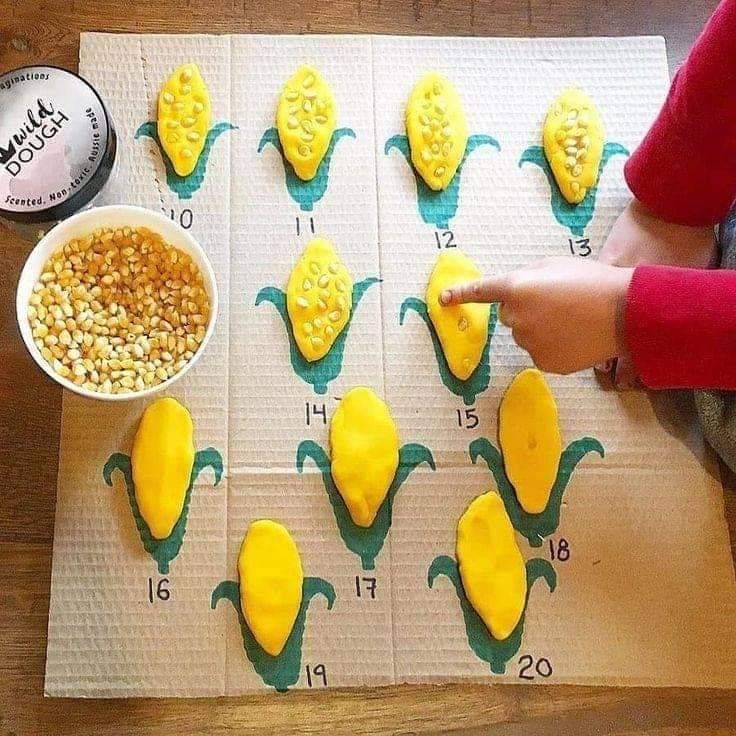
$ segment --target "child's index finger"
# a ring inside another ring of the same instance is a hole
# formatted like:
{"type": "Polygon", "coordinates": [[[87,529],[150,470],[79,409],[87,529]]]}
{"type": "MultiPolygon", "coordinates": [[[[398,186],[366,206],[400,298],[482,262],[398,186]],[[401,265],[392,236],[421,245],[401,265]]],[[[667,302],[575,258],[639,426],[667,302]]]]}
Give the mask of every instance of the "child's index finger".
{"type": "Polygon", "coordinates": [[[457,285],[442,291],[439,298],[440,304],[444,306],[465,303],[484,303],[503,302],[508,290],[508,281],[506,275],[500,275],[457,285]]]}

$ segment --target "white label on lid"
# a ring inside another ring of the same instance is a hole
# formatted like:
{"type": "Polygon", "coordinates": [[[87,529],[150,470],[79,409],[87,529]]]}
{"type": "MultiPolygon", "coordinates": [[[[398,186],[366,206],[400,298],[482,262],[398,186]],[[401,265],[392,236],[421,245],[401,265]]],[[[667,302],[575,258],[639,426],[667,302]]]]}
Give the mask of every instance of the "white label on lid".
{"type": "Polygon", "coordinates": [[[83,189],[99,167],[107,146],[109,131],[105,110],[99,97],[89,85],[77,76],[60,69],[38,66],[16,70],[0,76],[0,209],[9,212],[37,212],[60,205],[83,189]]]}

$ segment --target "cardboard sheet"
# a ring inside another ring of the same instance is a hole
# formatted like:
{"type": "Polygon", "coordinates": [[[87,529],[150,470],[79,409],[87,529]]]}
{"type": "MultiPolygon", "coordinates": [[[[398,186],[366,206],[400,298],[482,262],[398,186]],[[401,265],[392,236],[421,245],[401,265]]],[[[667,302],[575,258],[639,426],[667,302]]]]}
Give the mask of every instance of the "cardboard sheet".
{"type": "Polygon", "coordinates": [[[558,578],[554,593],[540,580],[531,589],[521,645],[498,675],[471,650],[456,590],[444,575],[428,585],[428,570],[435,557],[454,554],[456,520],[474,496],[496,486],[483,459],[472,465],[468,445],[482,436],[496,444],[496,414],[501,394],[515,373],[531,363],[499,323],[491,339],[489,387],[463,396],[445,386],[425,323],[405,299],[422,298],[432,263],[445,246],[459,247],[491,274],[545,255],[596,252],[627,197],[620,155],[613,155],[602,173],[592,220],[575,233],[552,216],[549,184],[539,167],[519,163],[524,150],[539,143],[543,118],[551,99],[565,86],[581,86],[597,101],[610,141],[633,150],[657,111],[669,83],[662,39],[475,39],[344,36],[151,36],[82,34],[79,66],[111,107],[121,143],[121,170],[107,199],[160,209],[189,227],[212,258],[222,299],[218,328],[202,362],[170,392],[193,412],[197,448],[216,447],[227,471],[217,487],[206,469],[195,483],[183,547],[165,575],[142,547],[119,474],[109,489],[101,471],[112,452],[128,452],[144,401],[110,407],[64,395],[46,678],[46,694],[70,696],[189,696],[234,694],[267,687],[246,655],[237,613],[225,599],[211,610],[211,593],[223,580],[237,580],[236,559],[249,522],[266,516],[286,524],[300,549],[305,575],[323,578],[336,590],[333,608],[317,595],[308,608],[295,688],[454,681],[711,686],[736,686],[736,586],[720,487],[702,439],[671,398],[602,393],[588,373],[549,379],[558,401],[564,445],[585,435],[601,441],[606,458],[590,454],[577,466],[563,500],[559,527],[536,548],[518,534],[523,557],[550,560],[558,578]],[[431,450],[438,469],[414,470],[396,496],[391,527],[371,570],[343,543],[321,476],[311,459],[297,472],[297,446],[308,439],[328,450],[327,423],[342,394],[357,383],[372,386],[391,406],[403,443],[421,443],[431,450]],[[261,289],[284,289],[289,271],[313,233],[332,239],[356,282],[374,276],[383,280],[368,287],[353,317],[339,374],[325,386],[313,386],[292,368],[284,323],[261,289]],[[462,166],[456,207],[440,212],[418,195],[414,176],[400,149],[405,101],[417,77],[434,68],[453,80],[463,101],[475,147],[462,166]],[[270,136],[278,90],[301,63],[315,64],[328,81],[338,102],[341,136],[332,154],[325,193],[289,194],[280,154],[270,136]],[[157,144],[135,132],[154,116],[158,88],[172,69],[187,61],[197,61],[213,97],[213,123],[230,123],[213,144],[201,187],[183,199],[169,186],[157,144]]]}

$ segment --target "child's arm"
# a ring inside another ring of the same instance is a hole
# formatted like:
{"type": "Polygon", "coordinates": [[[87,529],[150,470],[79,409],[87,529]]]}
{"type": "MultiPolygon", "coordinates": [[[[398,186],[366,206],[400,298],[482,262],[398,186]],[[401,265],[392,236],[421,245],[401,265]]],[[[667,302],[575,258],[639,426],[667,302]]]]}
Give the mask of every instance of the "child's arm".
{"type": "Polygon", "coordinates": [[[641,266],[635,269],[619,267],[579,258],[561,257],[547,259],[513,272],[458,286],[442,293],[441,302],[446,305],[464,302],[501,302],[500,318],[512,331],[515,340],[543,371],[560,373],[575,372],[629,351],[644,383],[653,388],[719,388],[736,391],[736,271],[711,271],[659,266],[641,266]]]}
{"type": "MultiPolygon", "coordinates": [[[[625,171],[628,184],[637,199],[620,217],[599,256],[605,263],[635,267],[644,262],[702,268],[709,265],[712,249],[712,225],[724,218],[736,195],[736,0],[724,0],[710,19],[673,82],[665,104],[643,142],[628,161],[625,171]]],[[[730,316],[733,312],[734,286],[731,275],[686,271],[672,272],[653,268],[638,270],[630,288],[625,321],[627,344],[635,369],[644,384],[654,388],[689,386],[733,388],[735,383],[724,363],[735,363],[727,358],[734,333],[730,316]]],[[[628,383],[634,372],[626,356],[616,366],[616,382],[628,383]]]]}
{"type": "Polygon", "coordinates": [[[530,267],[445,292],[441,301],[446,304],[467,301],[502,301],[501,319],[511,327],[516,340],[543,369],[556,372],[572,372],[629,352],[641,381],[653,388],[717,388],[736,390],[736,271],[714,271],[638,264],[650,262],[706,267],[711,256],[712,226],[725,216],[736,195],[736,0],[724,0],[709,22],[676,77],[660,115],[626,167],[627,182],[641,204],[634,203],[621,215],[602,252],[602,263],[570,258],[548,259],[530,267]]]}
{"type": "Polygon", "coordinates": [[[687,225],[713,225],[723,219],[733,202],[736,191],[736,0],[723,0],[712,16],[692,48],[686,61],[675,76],[667,98],[656,120],[641,144],[628,161],[625,168],[627,182],[634,195],[654,215],[665,221],[687,225]]]}
{"type": "MultiPolygon", "coordinates": [[[[599,260],[610,265],[633,268],[645,264],[654,264],[698,268],[709,268],[716,264],[716,252],[713,226],[692,227],[667,222],[650,213],[637,200],[633,200],[619,216],[599,254],[599,260]]],[[[612,384],[621,389],[631,388],[637,384],[636,370],[629,355],[620,353],[617,358],[595,366],[598,372],[609,377],[612,384]]]]}

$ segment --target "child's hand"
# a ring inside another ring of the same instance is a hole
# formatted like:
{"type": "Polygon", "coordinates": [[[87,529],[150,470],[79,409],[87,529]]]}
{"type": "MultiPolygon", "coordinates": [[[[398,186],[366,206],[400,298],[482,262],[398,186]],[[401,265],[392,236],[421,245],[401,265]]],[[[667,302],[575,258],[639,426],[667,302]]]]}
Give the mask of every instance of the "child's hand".
{"type": "Polygon", "coordinates": [[[511,329],[517,344],[529,352],[536,365],[542,370],[558,373],[569,373],[590,367],[624,352],[623,322],[622,315],[627,291],[633,270],[572,257],[559,257],[546,259],[530,266],[502,275],[458,286],[442,292],[440,300],[443,305],[471,302],[500,302],[499,319],[511,329]]]}
{"type": "MultiPolygon", "coordinates": [[[[716,265],[716,251],[713,227],[690,227],[665,222],[650,214],[637,200],[633,200],[621,214],[611,230],[599,256],[601,262],[617,266],[632,267],[644,263],[648,263],[697,268],[708,268],[716,265]]],[[[617,358],[595,367],[597,371],[610,379],[617,388],[627,389],[636,385],[637,379],[631,360],[625,353],[619,353],[617,358]]]]}

